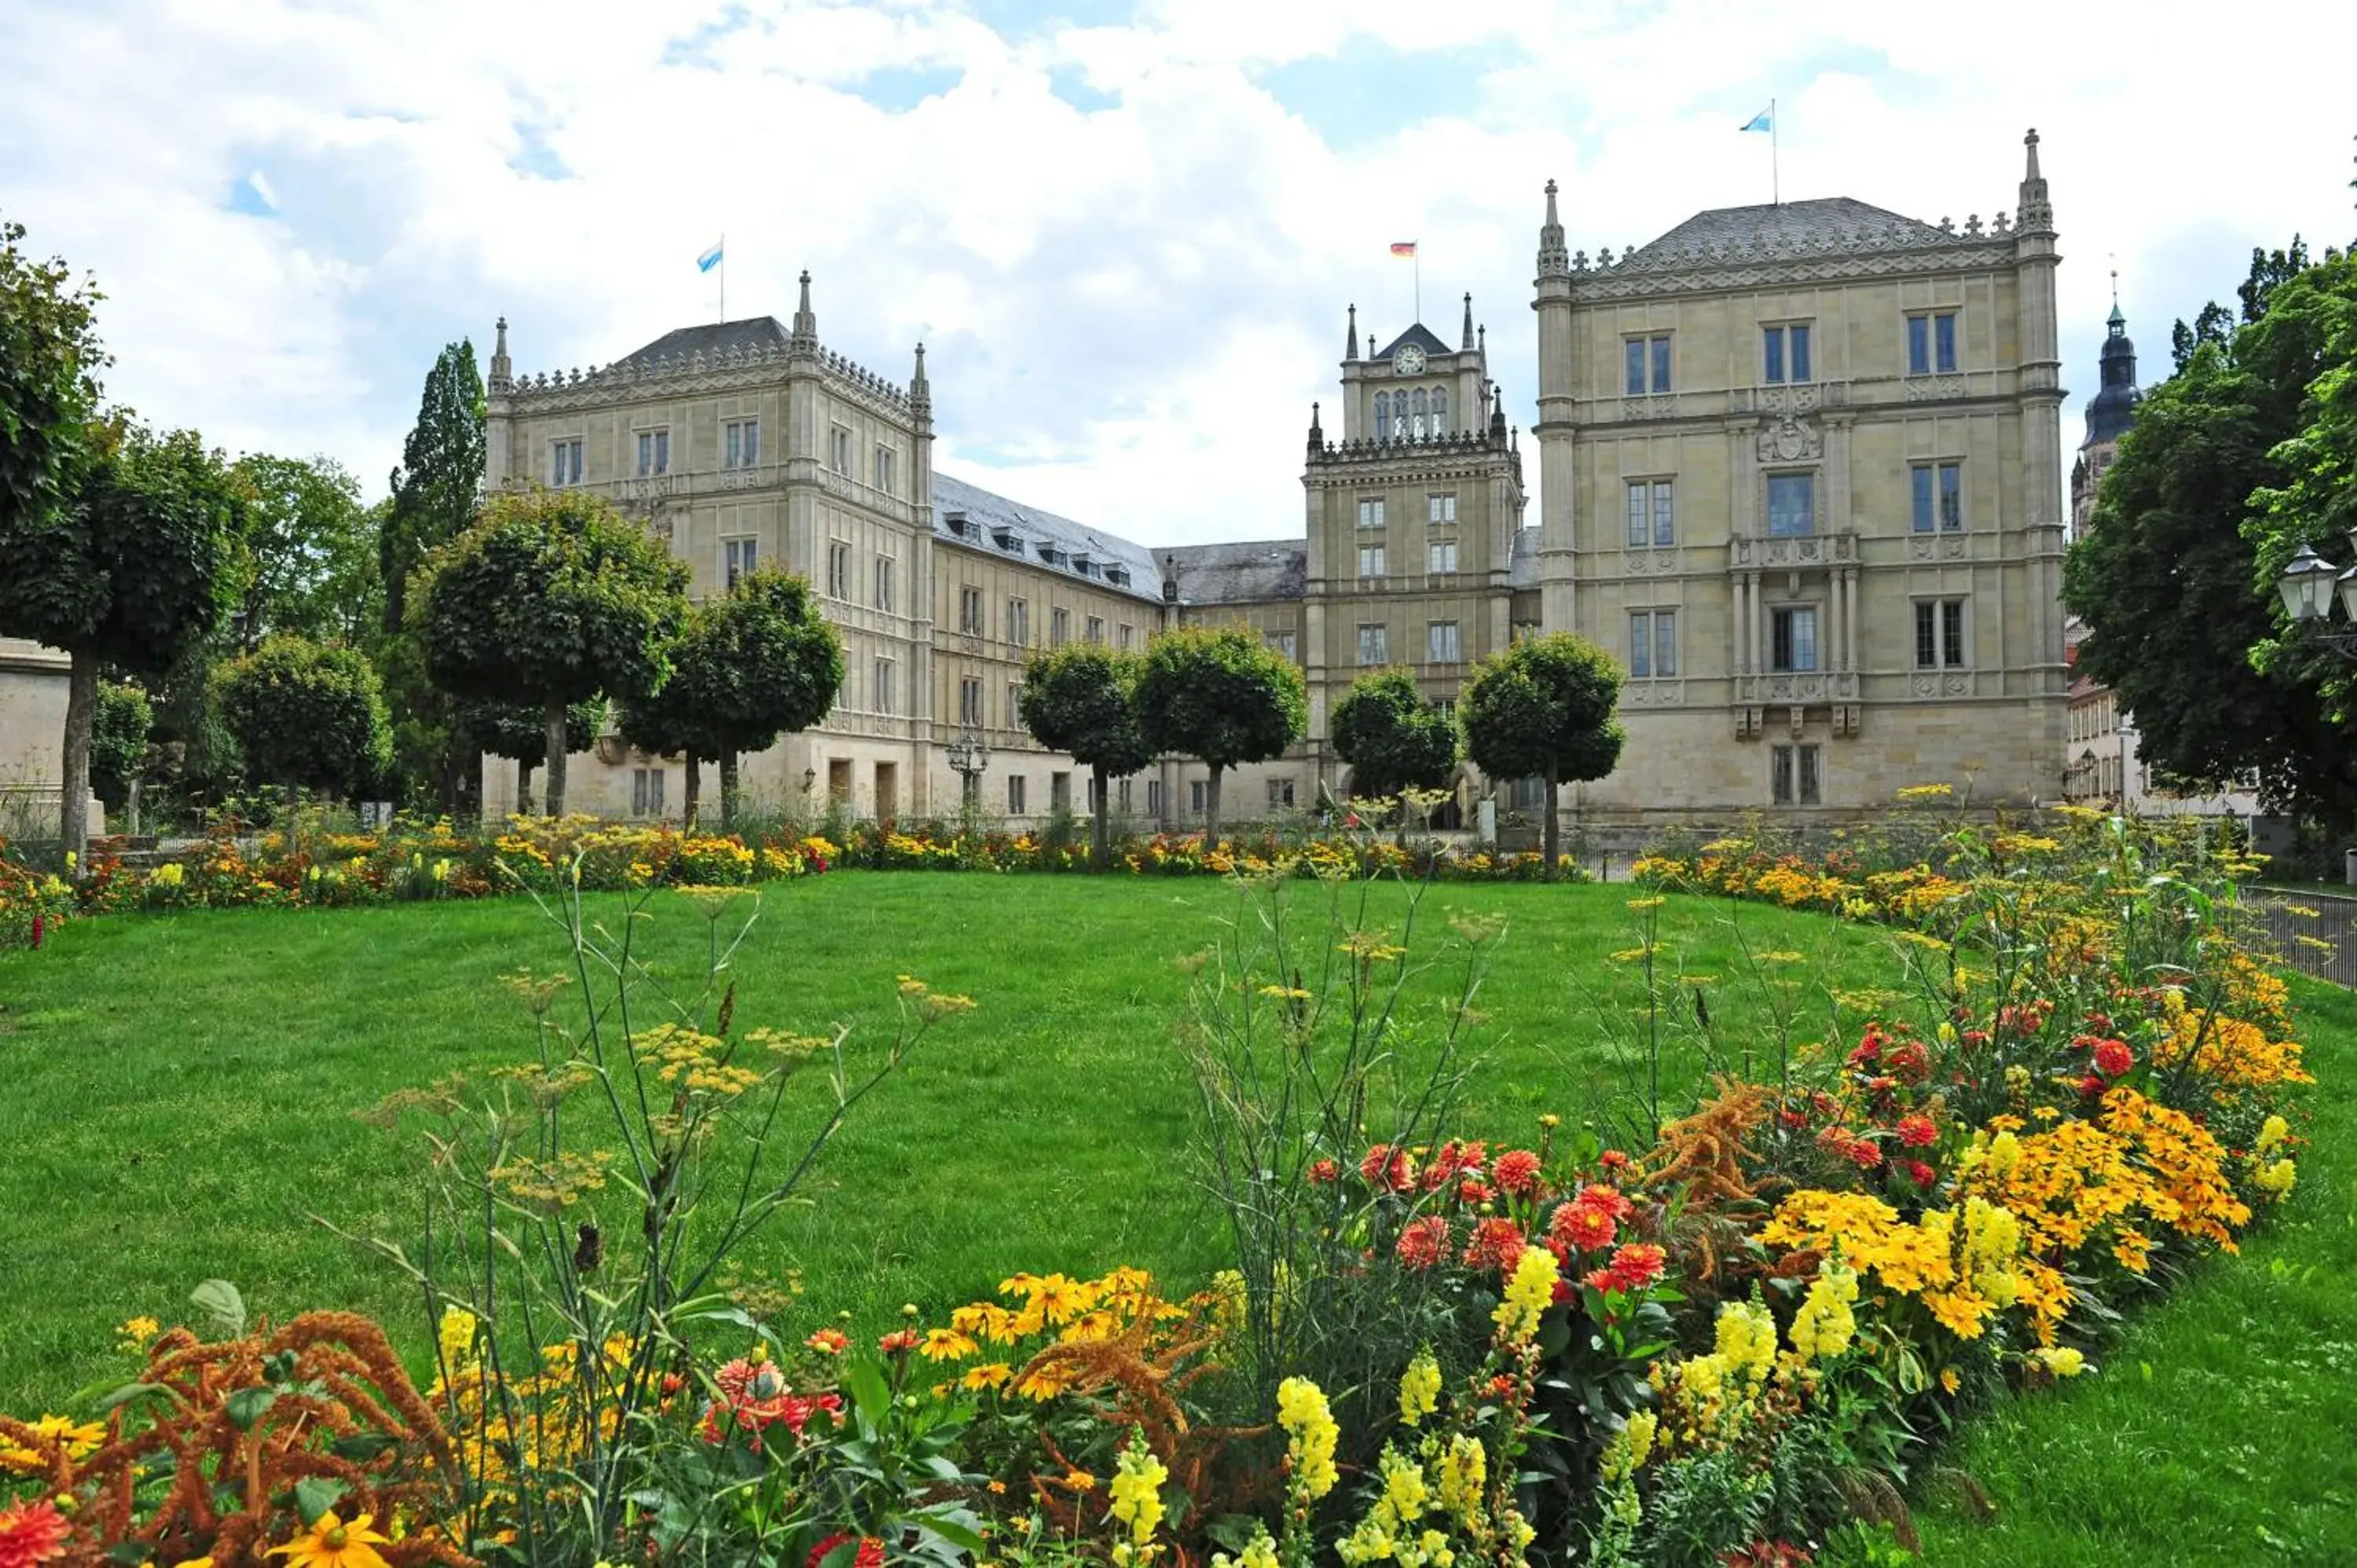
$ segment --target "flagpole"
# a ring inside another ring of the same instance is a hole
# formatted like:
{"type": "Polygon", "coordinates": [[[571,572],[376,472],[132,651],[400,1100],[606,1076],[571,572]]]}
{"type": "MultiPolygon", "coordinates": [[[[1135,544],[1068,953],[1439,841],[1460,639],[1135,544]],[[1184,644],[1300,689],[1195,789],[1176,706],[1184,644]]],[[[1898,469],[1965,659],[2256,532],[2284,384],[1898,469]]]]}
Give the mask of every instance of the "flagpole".
{"type": "Polygon", "coordinates": [[[724,324],[726,320],[726,263],[725,231],[720,237],[720,245],[721,252],[717,268],[719,274],[719,320],[724,324]]]}
{"type": "Polygon", "coordinates": [[[1781,205],[1781,196],[1779,157],[1779,130],[1775,99],[1771,96],[1770,114],[1770,126],[1771,137],[1771,206],[1781,205]]]}
{"type": "Polygon", "coordinates": [[[1420,247],[1412,255],[1412,273],[1414,286],[1414,310],[1412,316],[1412,322],[1421,323],[1420,300],[1420,247]]]}

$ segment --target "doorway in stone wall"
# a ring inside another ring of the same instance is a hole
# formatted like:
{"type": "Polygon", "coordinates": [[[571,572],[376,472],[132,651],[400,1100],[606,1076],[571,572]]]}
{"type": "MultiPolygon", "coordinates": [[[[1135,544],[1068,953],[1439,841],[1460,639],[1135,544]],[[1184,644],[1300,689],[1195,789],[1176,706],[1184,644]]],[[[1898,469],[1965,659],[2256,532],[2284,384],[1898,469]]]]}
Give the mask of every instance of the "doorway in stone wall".
{"type": "Polygon", "coordinates": [[[895,763],[879,762],[875,765],[874,780],[875,820],[879,822],[889,821],[897,816],[898,799],[897,781],[898,768],[895,763]]]}

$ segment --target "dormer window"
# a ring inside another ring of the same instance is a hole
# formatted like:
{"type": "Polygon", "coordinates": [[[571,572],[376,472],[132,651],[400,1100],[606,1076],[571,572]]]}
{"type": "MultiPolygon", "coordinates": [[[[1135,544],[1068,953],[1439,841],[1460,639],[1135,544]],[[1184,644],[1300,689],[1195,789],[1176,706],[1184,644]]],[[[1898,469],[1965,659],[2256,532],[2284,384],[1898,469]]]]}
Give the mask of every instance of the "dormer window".
{"type": "Polygon", "coordinates": [[[1019,550],[1019,546],[1010,529],[1001,527],[993,530],[993,542],[1001,550],[1012,553],[1019,550]]]}

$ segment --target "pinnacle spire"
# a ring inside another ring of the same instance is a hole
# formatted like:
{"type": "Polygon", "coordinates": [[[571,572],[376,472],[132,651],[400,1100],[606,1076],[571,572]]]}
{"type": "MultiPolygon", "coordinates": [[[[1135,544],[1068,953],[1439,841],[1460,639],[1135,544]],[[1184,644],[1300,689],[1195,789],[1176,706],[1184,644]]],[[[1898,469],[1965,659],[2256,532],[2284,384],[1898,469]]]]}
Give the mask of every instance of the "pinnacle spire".
{"type": "Polygon", "coordinates": [[[1542,227],[1537,262],[1537,271],[1540,276],[1567,275],[1570,269],[1564,231],[1558,214],[1556,199],[1558,187],[1551,178],[1544,188],[1546,201],[1544,220],[1542,227]]]}
{"type": "Polygon", "coordinates": [[[811,274],[805,268],[800,274],[799,305],[791,324],[791,337],[798,345],[814,347],[817,338],[814,313],[812,306],[811,291],[811,274]]]}
{"type": "Polygon", "coordinates": [[[1348,306],[1348,326],[1346,331],[1345,362],[1351,362],[1358,358],[1358,338],[1355,317],[1355,303],[1348,306]]]}
{"type": "Polygon", "coordinates": [[[1469,291],[1464,295],[1464,307],[1461,347],[1464,350],[1472,350],[1475,346],[1475,328],[1470,307],[1469,291]]]}
{"type": "Polygon", "coordinates": [[[2025,174],[2019,188],[2019,208],[2016,231],[2052,234],[2053,216],[2047,182],[2040,172],[2038,133],[2032,127],[2025,135],[2026,158],[2025,174]]]}
{"type": "Polygon", "coordinates": [[[507,321],[503,314],[496,320],[495,343],[489,371],[487,390],[506,391],[511,386],[511,366],[507,339],[507,321]]]}
{"type": "Polygon", "coordinates": [[[930,391],[925,366],[925,348],[920,339],[915,346],[914,369],[909,385],[909,400],[911,404],[922,408],[930,408],[930,391]]]}

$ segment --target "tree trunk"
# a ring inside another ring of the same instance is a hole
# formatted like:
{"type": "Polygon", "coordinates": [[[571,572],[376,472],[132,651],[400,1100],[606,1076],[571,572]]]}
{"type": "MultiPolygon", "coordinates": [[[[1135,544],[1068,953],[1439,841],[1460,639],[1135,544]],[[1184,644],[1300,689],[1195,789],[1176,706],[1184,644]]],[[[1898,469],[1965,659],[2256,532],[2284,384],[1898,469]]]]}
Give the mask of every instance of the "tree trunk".
{"type": "Polygon", "coordinates": [[[1092,782],[1093,815],[1092,827],[1092,865],[1101,873],[1110,866],[1110,826],[1108,819],[1109,781],[1104,767],[1101,764],[1094,767],[1092,782]]]}
{"type": "Polygon", "coordinates": [[[548,702],[545,716],[545,777],[544,791],[545,814],[551,818],[562,818],[565,810],[566,773],[566,733],[569,705],[560,697],[548,702]]]}
{"type": "Polygon", "coordinates": [[[515,800],[513,810],[516,814],[528,816],[532,814],[530,792],[530,778],[533,770],[532,766],[528,761],[519,758],[517,762],[515,800]]]}
{"type": "Polygon", "coordinates": [[[63,738],[60,823],[60,838],[70,879],[79,880],[83,874],[88,844],[88,805],[91,757],[100,664],[96,653],[80,648],[71,652],[65,733],[63,738]]]}
{"type": "Polygon", "coordinates": [[[1544,775],[1545,794],[1543,835],[1543,880],[1553,882],[1559,876],[1559,811],[1556,764],[1551,760],[1544,775]]]}
{"type": "Polygon", "coordinates": [[[688,833],[695,832],[700,805],[700,768],[698,757],[692,749],[684,752],[684,774],[683,790],[683,832],[688,833]]]}
{"type": "Polygon", "coordinates": [[[734,830],[738,803],[738,757],[737,750],[732,746],[722,750],[719,758],[722,823],[724,832],[734,830]]]}
{"type": "Polygon", "coordinates": [[[1206,807],[1205,845],[1207,849],[1215,847],[1219,842],[1222,797],[1222,768],[1214,764],[1210,768],[1206,794],[1206,807]]]}

